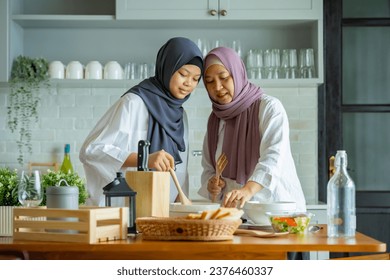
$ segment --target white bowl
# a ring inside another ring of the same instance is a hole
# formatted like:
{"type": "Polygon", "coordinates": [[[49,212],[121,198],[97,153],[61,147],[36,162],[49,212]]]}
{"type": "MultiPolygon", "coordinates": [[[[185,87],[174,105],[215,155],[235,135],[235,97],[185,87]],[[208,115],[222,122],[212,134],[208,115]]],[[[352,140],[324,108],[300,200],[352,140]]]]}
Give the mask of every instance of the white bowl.
{"type": "Polygon", "coordinates": [[[103,66],[97,61],[90,61],[87,65],[85,69],[85,79],[102,79],[103,73],[103,66]]]}
{"type": "Polygon", "coordinates": [[[55,79],[64,79],[65,77],[65,65],[60,61],[52,61],[49,65],[49,74],[50,78],[55,79]]]}
{"type": "Polygon", "coordinates": [[[244,212],[253,223],[259,225],[271,225],[270,221],[265,212],[270,212],[291,211],[296,211],[296,202],[281,201],[277,201],[268,203],[261,203],[257,201],[247,201],[244,206],[244,212]]]}
{"type": "Polygon", "coordinates": [[[172,217],[186,216],[191,213],[200,213],[206,210],[215,210],[221,207],[219,203],[196,202],[193,202],[192,205],[184,205],[180,203],[182,202],[177,202],[175,203],[171,203],[170,206],[170,212],[169,216],[172,217]]]}
{"type": "Polygon", "coordinates": [[[104,79],[123,79],[123,75],[124,73],[123,69],[120,64],[116,61],[108,61],[104,67],[104,75],[103,73],[104,79]]]}
{"type": "Polygon", "coordinates": [[[65,72],[66,79],[83,79],[84,75],[84,69],[82,64],[78,61],[72,61],[67,65],[66,70],[66,74],[65,72]]]}

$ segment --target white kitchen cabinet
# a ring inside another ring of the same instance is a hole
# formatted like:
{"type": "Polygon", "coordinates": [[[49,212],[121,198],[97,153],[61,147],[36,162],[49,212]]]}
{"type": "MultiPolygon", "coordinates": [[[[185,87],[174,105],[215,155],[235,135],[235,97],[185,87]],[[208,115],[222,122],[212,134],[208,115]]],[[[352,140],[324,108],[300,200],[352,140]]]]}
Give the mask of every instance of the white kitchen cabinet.
{"type": "MultiPolygon", "coordinates": [[[[317,224],[326,224],[327,222],[327,205],[323,203],[321,204],[308,204],[307,207],[307,211],[314,214],[314,216],[311,220],[310,224],[316,225],[317,224]]],[[[312,251],[314,252],[310,252],[310,259],[313,260],[320,260],[329,259],[329,252],[325,251],[312,251]]]]}
{"type": "Polygon", "coordinates": [[[190,0],[167,0],[163,1],[159,0],[116,0],[117,19],[143,19],[158,20],[162,19],[167,20],[187,20],[191,19],[204,20],[272,20],[276,19],[280,20],[293,19],[318,19],[319,13],[322,10],[320,6],[321,1],[313,0],[277,0],[273,1],[265,0],[200,0],[196,1],[190,0]]]}
{"type": "Polygon", "coordinates": [[[188,0],[167,0],[163,1],[149,0],[117,0],[116,3],[117,19],[124,20],[185,20],[197,19],[198,20],[213,20],[218,18],[218,0],[202,0],[198,1],[188,0]]]}
{"type": "MultiPolygon", "coordinates": [[[[313,79],[279,80],[262,80],[269,86],[319,84],[323,83],[323,31],[322,0],[204,0],[200,1],[178,0],[115,0],[0,0],[0,59],[0,82],[8,81],[12,62],[18,55],[26,55],[34,57],[45,57],[48,61],[59,60],[66,64],[73,60],[80,60],[85,66],[89,61],[98,60],[103,64],[114,59],[123,65],[128,62],[154,62],[159,47],[172,37],[179,36],[187,37],[195,41],[200,37],[208,40],[221,39],[228,43],[235,39],[241,41],[243,55],[250,49],[285,48],[313,48],[315,52],[317,76],[313,79]],[[210,13],[214,8],[218,11],[214,17],[210,13]],[[221,13],[225,10],[226,14],[221,13]]],[[[80,86],[87,81],[79,81],[80,86]]],[[[96,81],[97,85],[104,81],[96,81]]]]}
{"type": "Polygon", "coordinates": [[[8,9],[8,2],[6,1],[0,1],[0,82],[2,81],[6,81],[8,76],[9,68],[10,70],[9,51],[9,22],[8,18],[9,14],[7,13],[8,9]]]}

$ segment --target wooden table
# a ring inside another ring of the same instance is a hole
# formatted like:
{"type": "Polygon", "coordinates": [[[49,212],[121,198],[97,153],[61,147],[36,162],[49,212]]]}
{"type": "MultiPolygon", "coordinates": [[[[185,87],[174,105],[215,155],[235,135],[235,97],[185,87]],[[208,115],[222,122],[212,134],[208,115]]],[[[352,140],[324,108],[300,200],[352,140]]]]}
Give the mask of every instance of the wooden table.
{"type": "Polygon", "coordinates": [[[84,259],[94,260],[99,259],[136,259],[140,260],[163,259],[169,260],[176,259],[188,260],[195,259],[209,259],[224,260],[229,259],[246,260],[265,259],[274,260],[287,258],[287,252],[300,251],[358,252],[386,252],[386,244],[360,233],[356,233],[355,238],[347,239],[332,239],[326,237],[326,226],[318,232],[301,235],[290,234],[271,238],[264,238],[240,236],[234,236],[233,240],[227,241],[198,242],[192,241],[148,241],[142,240],[142,235],[131,236],[126,240],[113,241],[90,244],[49,242],[21,241],[15,241],[10,237],[0,237],[0,251],[9,251],[28,252],[30,259],[65,259],[69,260],[84,259]]]}

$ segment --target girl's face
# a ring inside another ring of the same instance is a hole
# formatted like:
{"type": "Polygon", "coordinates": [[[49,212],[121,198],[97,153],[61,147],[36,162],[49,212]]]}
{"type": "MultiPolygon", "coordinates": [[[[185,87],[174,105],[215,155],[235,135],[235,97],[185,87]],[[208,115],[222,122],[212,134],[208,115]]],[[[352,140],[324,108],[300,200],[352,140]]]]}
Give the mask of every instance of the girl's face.
{"type": "Polygon", "coordinates": [[[187,64],[176,71],[173,75],[170,80],[169,89],[170,87],[170,92],[175,98],[179,99],[183,99],[193,91],[198,84],[201,77],[201,70],[198,66],[187,64]]]}
{"type": "Polygon", "coordinates": [[[218,64],[214,64],[206,69],[204,81],[205,81],[206,88],[211,99],[216,102],[220,104],[226,104],[230,103],[233,99],[234,93],[234,82],[233,78],[228,71],[223,65],[218,64]]]}

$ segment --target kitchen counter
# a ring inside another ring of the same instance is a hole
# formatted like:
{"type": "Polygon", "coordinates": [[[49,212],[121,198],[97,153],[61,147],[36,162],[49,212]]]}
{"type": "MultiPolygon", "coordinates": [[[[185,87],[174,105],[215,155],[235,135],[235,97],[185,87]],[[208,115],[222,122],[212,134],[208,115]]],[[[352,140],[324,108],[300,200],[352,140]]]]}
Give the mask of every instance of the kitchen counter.
{"type": "Polygon", "coordinates": [[[182,260],[199,259],[231,259],[242,260],[269,259],[274,260],[287,258],[287,252],[298,251],[319,251],[342,252],[386,252],[386,244],[358,232],[354,238],[348,239],[331,239],[326,236],[326,225],[320,225],[323,227],[319,232],[302,235],[291,234],[270,238],[264,238],[240,236],[234,236],[232,241],[212,241],[208,242],[200,241],[146,241],[142,239],[142,234],[129,236],[126,240],[103,242],[92,244],[24,241],[15,241],[10,237],[0,238],[0,256],[2,251],[28,252],[29,259],[65,259],[69,260],[80,259],[136,259],[140,260],[159,259],[171,260],[176,259],[182,260]]]}

